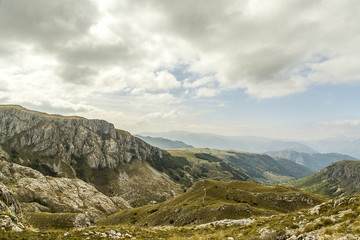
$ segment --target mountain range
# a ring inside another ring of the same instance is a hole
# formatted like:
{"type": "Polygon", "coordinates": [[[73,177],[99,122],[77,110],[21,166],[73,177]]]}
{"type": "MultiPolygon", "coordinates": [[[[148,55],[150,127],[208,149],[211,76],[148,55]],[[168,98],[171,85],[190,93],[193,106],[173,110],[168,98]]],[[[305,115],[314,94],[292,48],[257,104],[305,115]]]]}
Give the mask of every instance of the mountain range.
{"type": "Polygon", "coordinates": [[[318,171],[326,167],[332,163],[335,162],[343,160],[357,160],[359,159],[347,155],[335,153],[328,153],[324,154],[318,153],[302,153],[291,150],[282,150],[284,151],[272,152],[267,152],[268,155],[276,157],[285,158],[307,167],[315,171],[318,171]]]}
{"type": "Polygon", "coordinates": [[[164,149],[185,148],[193,148],[193,146],[183,143],[185,142],[179,141],[173,141],[165,138],[159,137],[142,136],[137,134],[134,136],[139,138],[151,145],[156,147],[164,149]]]}
{"type": "Polygon", "coordinates": [[[175,141],[182,141],[187,144],[189,144],[197,148],[208,148],[226,150],[236,150],[248,152],[254,152],[259,153],[271,151],[279,151],[289,149],[301,152],[310,153],[316,152],[317,151],[303,144],[295,141],[288,141],[284,140],[261,137],[245,136],[225,136],[206,133],[195,133],[183,131],[171,131],[169,132],[153,133],[147,132],[137,134],[142,136],[159,137],[166,138],[175,141]]]}
{"type": "Polygon", "coordinates": [[[148,132],[140,133],[137,135],[145,136],[166,138],[175,141],[182,141],[186,144],[189,144],[197,148],[209,148],[227,150],[231,149],[235,150],[260,153],[264,153],[274,151],[292,150],[298,152],[311,154],[312,153],[338,153],[355,157],[360,159],[360,138],[341,137],[316,140],[308,140],[308,141],[288,139],[281,139],[261,137],[251,136],[225,136],[206,133],[195,133],[183,131],[172,131],[168,132],[148,132]]]}

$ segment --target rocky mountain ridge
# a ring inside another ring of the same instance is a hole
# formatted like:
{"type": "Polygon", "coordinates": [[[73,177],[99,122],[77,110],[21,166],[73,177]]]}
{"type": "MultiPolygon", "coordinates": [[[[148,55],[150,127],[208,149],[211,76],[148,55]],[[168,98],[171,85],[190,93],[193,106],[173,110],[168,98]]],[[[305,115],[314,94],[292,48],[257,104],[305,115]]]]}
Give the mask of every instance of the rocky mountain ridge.
{"type": "MultiPolygon", "coordinates": [[[[115,129],[114,125],[103,120],[92,120],[76,117],[66,117],[54,115],[49,115],[28,110],[21,107],[5,106],[0,106],[0,144],[5,144],[13,148],[30,150],[31,152],[41,153],[42,156],[52,158],[56,156],[60,157],[62,162],[72,168],[71,164],[73,159],[73,155],[87,157],[86,162],[92,168],[105,168],[103,167],[115,168],[122,163],[129,162],[134,158],[144,161],[150,156],[164,157],[167,153],[159,149],[155,148],[136,138],[126,131],[115,129]]],[[[76,175],[76,170],[60,172],[61,164],[54,164],[53,169],[61,175],[69,175],[65,177],[72,177],[76,175]]]]}
{"type": "Polygon", "coordinates": [[[43,175],[57,177],[78,178],[92,184],[101,192],[110,197],[120,196],[134,205],[146,204],[151,200],[162,201],[182,191],[181,186],[173,181],[182,170],[175,164],[179,164],[167,152],[152,146],[122,130],[115,129],[114,125],[103,120],[90,120],[79,117],[68,117],[57,115],[50,115],[29,110],[19,106],[0,106],[0,145],[9,156],[8,161],[40,171],[43,175]],[[175,170],[170,171],[172,165],[175,170]]]}

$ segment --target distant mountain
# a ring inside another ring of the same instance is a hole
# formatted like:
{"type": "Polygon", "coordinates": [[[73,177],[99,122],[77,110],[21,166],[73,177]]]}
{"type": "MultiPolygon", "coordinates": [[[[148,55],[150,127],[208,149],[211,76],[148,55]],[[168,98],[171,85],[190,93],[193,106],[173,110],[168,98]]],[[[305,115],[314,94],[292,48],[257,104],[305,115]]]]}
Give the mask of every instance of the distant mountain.
{"type": "Polygon", "coordinates": [[[347,155],[335,153],[328,153],[324,154],[318,153],[312,153],[310,154],[306,153],[302,153],[291,150],[283,150],[285,151],[271,152],[267,152],[268,155],[283,158],[288,159],[297,163],[305,166],[315,171],[318,171],[331,164],[331,163],[347,159],[348,160],[359,160],[355,158],[347,155]]]}
{"type": "Polygon", "coordinates": [[[257,154],[235,151],[230,151],[210,149],[189,149],[169,150],[169,152],[173,157],[184,158],[189,162],[194,176],[200,175],[200,178],[207,178],[217,180],[242,180],[239,176],[243,177],[244,175],[251,180],[261,183],[271,185],[286,182],[293,179],[300,178],[313,174],[315,172],[306,167],[289,160],[277,158],[276,159],[264,154],[257,154]]]}
{"type": "Polygon", "coordinates": [[[356,194],[360,193],[360,161],[343,160],[345,161],[336,162],[327,167],[319,172],[312,175],[289,183],[291,185],[297,188],[300,188],[312,193],[322,194],[333,197],[335,196],[350,195],[356,194]]]}
{"type": "Polygon", "coordinates": [[[136,134],[135,136],[141,139],[151,145],[156,147],[164,149],[167,148],[173,149],[180,148],[193,148],[193,146],[187,144],[181,141],[174,141],[160,137],[141,136],[136,134]]]}
{"type": "Polygon", "coordinates": [[[311,153],[318,152],[304,144],[295,141],[291,141],[268,138],[261,137],[245,136],[226,136],[204,133],[194,133],[183,131],[169,131],[171,132],[153,133],[148,132],[139,134],[145,136],[157,137],[161,137],[173,140],[174,141],[182,141],[195,147],[196,148],[207,148],[227,150],[231,149],[235,150],[260,153],[265,152],[272,151],[293,150],[301,152],[311,153]]]}
{"type": "Polygon", "coordinates": [[[355,157],[360,158],[360,138],[339,137],[335,138],[332,138],[313,141],[308,141],[303,143],[313,148],[319,150],[317,151],[325,153],[328,152],[336,152],[338,153],[350,155],[355,157]]]}
{"type": "Polygon", "coordinates": [[[299,209],[309,208],[323,202],[326,199],[320,196],[311,194],[292,188],[281,186],[265,186],[250,182],[240,181],[224,182],[209,180],[204,180],[196,183],[186,192],[161,204],[149,205],[119,212],[105,218],[98,222],[99,225],[120,225],[133,224],[143,226],[171,225],[180,226],[190,224],[201,224],[226,219],[241,219],[245,221],[255,221],[251,219],[245,219],[257,216],[268,216],[281,213],[286,213],[295,211],[299,209]]]}

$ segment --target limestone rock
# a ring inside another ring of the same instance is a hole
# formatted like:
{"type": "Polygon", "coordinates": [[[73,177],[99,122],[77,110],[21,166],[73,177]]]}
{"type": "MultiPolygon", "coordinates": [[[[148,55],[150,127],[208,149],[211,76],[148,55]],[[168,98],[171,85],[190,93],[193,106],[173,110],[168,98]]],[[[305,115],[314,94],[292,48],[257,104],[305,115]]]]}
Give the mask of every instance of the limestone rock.
{"type": "Polygon", "coordinates": [[[21,215],[21,210],[18,202],[16,198],[7,188],[7,187],[0,182],[0,229],[4,230],[21,231],[25,228],[23,224],[21,222],[18,217],[18,215],[21,215]]]}
{"type": "MultiPolygon", "coordinates": [[[[0,159],[0,167],[1,179],[4,183],[12,186],[12,190],[14,194],[20,202],[26,212],[87,212],[93,218],[98,218],[102,216],[114,213],[119,209],[125,209],[130,207],[126,201],[118,197],[112,199],[100,192],[93,186],[79,179],[57,178],[43,175],[39,172],[33,169],[4,161],[0,159]]],[[[14,209],[17,210],[19,206],[14,203],[14,209]]],[[[2,196],[7,196],[6,193],[2,196]]]]}

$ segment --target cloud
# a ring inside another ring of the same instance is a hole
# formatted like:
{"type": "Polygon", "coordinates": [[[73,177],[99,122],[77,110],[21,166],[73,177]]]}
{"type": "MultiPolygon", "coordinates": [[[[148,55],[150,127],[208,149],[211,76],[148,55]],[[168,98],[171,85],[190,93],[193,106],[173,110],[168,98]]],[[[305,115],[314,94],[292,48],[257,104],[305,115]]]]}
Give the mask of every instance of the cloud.
{"type": "Polygon", "coordinates": [[[330,126],[341,127],[355,127],[360,126],[360,120],[339,120],[337,121],[328,121],[320,122],[319,125],[321,126],[332,127],[330,126]]]}
{"type": "Polygon", "coordinates": [[[8,91],[8,86],[7,82],[0,79],[0,92],[4,92],[8,91]]]}
{"type": "Polygon", "coordinates": [[[200,97],[212,97],[216,95],[220,91],[216,89],[202,87],[202,88],[197,89],[195,96],[195,97],[199,98],[200,97]]]}
{"type": "MultiPolygon", "coordinates": [[[[167,90],[180,87],[180,83],[170,74],[171,70],[182,64],[188,65],[188,71],[197,74],[195,78],[184,82],[183,88],[199,88],[215,82],[221,85],[222,92],[229,88],[244,88],[248,94],[258,98],[280,97],[303,91],[315,84],[322,83],[343,83],[360,81],[357,71],[360,57],[358,41],[360,34],[357,26],[360,19],[355,7],[357,3],[351,0],[333,1],[329,4],[319,1],[269,1],[265,4],[256,0],[237,1],[233,0],[219,1],[169,1],[165,2],[157,0],[125,1],[57,1],[35,0],[30,4],[26,4],[24,0],[1,1],[0,14],[0,25],[3,36],[0,42],[3,49],[11,49],[11,51],[0,51],[6,61],[40,56],[53,62],[51,68],[45,68],[57,78],[67,83],[96,87],[104,86],[104,91],[108,90],[106,86],[111,85],[113,91],[142,91],[167,90]],[[313,61],[316,54],[332,55],[327,61],[313,61]]],[[[214,94],[200,94],[205,91],[198,89],[198,96],[214,96],[214,94]]],[[[39,66],[32,71],[42,71],[46,66],[39,66]]],[[[16,74],[17,68],[10,75],[16,74]]]]}
{"type": "MultiPolygon", "coordinates": [[[[249,94],[259,98],[279,97],[303,91],[313,84],[322,83],[342,83],[352,81],[359,81],[358,76],[346,74],[350,67],[345,65],[351,55],[352,61],[356,66],[354,59],[360,59],[359,48],[356,42],[360,34],[357,25],[360,17],[351,5],[357,3],[353,1],[333,1],[331,5],[320,1],[269,1],[265,4],[255,0],[247,1],[207,1],[205,6],[201,1],[194,3],[190,1],[172,2],[148,1],[148,6],[162,13],[161,33],[182,39],[198,50],[198,58],[191,63],[190,70],[204,74],[215,72],[219,82],[227,86],[245,88],[249,94]],[[318,53],[335,55],[334,59],[330,59],[324,64],[310,61],[313,55],[318,53]],[[302,76],[295,70],[303,67],[304,61],[310,70],[309,77],[302,76]],[[337,65],[337,68],[324,67],[328,65],[337,65]],[[339,59],[344,58],[344,62],[339,59]]],[[[351,72],[356,69],[351,68],[351,72]]]]}
{"type": "Polygon", "coordinates": [[[176,118],[185,114],[183,113],[185,112],[174,110],[167,112],[155,112],[147,114],[144,118],[147,120],[151,120],[160,118],[163,119],[167,119],[176,118]]]}
{"type": "MultiPolygon", "coordinates": [[[[174,110],[188,114],[199,109],[188,107],[193,103],[198,103],[204,98],[204,102],[216,96],[224,96],[227,91],[241,90],[252,98],[277,98],[306,91],[310,88],[322,84],[357,84],[360,80],[359,70],[360,54],[359,3],[355,0],[310,1],[298,0],[269,0],[265,2],[258,0],[205,0],[194,1],[126,0],[93,0],[63,1],[32,0],[30,5],[27,0],[1,0],[0,5],[0,84],[1,98],[8,103],[31,104],[43,109],[65,112],[79,112],[91,117],[100,112],[119,123],[128,126],[150,113],[165,113],[174,110]],[[115,117],[115,109],[126,114],[115,117]]],[[[162,124],[169,124],[164,120],[162,124]]]]}

